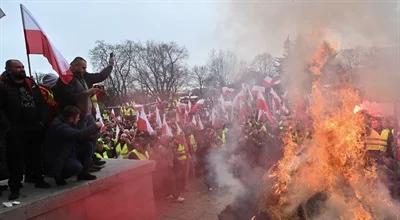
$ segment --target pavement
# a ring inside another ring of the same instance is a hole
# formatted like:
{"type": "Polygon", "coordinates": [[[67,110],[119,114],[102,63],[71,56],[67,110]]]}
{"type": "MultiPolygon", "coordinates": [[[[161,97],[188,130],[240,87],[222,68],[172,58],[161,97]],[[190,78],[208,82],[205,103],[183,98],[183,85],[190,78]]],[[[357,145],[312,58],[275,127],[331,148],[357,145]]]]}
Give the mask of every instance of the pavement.
{"type": "Polygon", "coordinates": [[[197,178],[198,179],[191,180],[188,185],[188,191],[182,196],[186,199],[183,203],[179,203],[172,200],[166,198],[157,200],[156,203],[156,208],[158,212],[158,220],[218,220],[218,214],[224,209],[226,205],[232,202],[233,198],[226,190],[220,189],[212,191],[208,191],[207,187],[202,183],[201,179],[197,178]]]}

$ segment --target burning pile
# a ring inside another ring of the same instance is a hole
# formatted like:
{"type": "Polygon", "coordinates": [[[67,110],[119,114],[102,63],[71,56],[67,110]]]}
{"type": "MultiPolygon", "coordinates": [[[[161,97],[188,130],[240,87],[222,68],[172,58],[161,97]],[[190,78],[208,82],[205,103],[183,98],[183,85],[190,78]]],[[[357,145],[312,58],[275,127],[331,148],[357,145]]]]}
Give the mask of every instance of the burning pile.
{"type": "Polygon", "coordinates": [[[329,89],[323,86],[321,78],[323,75],[324,67],[330,57],[334,55],[335,50],[329,43],[325,42],[313,52],[309,61],[308,72],[313,74],[312,88],[306,113],[310,121],[309,128],[293,131],[295,127],[306,122],[292,120],[288,130],[283,138],[285,144],[283,157],[270,172],[267,179],[272,182],[265,193],[266,200],[263,206],[272,219],[297,219],[300,215],[305,219],[391,219],[398,215],[399,210],[393,202],[387,189],[380,180],[377,169],[377,165],[367,159],[363,136],[365,132],[365,121],[362,114],[355,114],[352,109],[361,101],[356,89],[346,82],[329,89]]]}

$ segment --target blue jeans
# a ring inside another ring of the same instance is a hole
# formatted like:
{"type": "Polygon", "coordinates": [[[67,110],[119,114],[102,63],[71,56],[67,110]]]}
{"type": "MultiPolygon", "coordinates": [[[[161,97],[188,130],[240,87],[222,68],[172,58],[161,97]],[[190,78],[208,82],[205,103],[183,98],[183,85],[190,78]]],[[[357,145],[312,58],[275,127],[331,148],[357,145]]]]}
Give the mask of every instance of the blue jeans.
{"type": "Polygon", "coordinates": [[[69,157],[64,163],[64,165],[61,172],[61,177],[65,179],[70,177],[73,176],[77,175],[82,172],[83,167],[81,163],[78,159],[73,156],[71,157],[69,157]]]}
{"type": "MultiPolygon", "coordinates": [[[[92,155],[94,154],[96,145],[96,141],[98,137],[99,134],[97,134],[92,137],[86,140],[82,141],[79,142],[77,147],[76,150],[77,159],[81,162],[83,167],[82,172],[88,172],[89,169],[92,164],[92,155]]],[[[96,122],[93,116],[89,114],[84,116],[83,116],[79,122],[78,125],[79,128],[83,128],[91,126],[95,124],[96,122]]]]}

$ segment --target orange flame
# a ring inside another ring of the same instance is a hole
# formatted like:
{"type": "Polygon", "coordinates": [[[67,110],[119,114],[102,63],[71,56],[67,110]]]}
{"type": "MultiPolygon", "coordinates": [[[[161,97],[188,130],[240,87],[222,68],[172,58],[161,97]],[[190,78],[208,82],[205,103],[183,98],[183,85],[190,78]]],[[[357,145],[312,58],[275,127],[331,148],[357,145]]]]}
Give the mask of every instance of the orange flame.
{"type": "MultiPolygon", "coordinates": [[[[298,131],[294,129],[299,122],[292,121],[291,129],[287,131],[283,138],[284,144],[284,152],[283,156],[269,176],[274,182],[269,195],[269,201],[265,206],[274,219],[289,219],[299,205],[304,202],[317,192],[326,192],[342,199],[347,205],[345,214],[338,215],[338,219],[374,219],[375,214],[371,208],[372,201],[381,195],[377,192],[372,190],[376,184],[377,178],[375,165],[366,160],[366,151],[363,136],[365,132],[365,121],[362,115],[354,113],[354,107],[360,102],[359,93],[350,85],[343,85],[339,88],[328,90],[322,87],[318,78],[313,81],[312,97],[308,113],[312,121],[312,127],[298,131]]],[[[334,47],[325,41],[311,56],[308,71],[317,76],[321,74],[326,63],[335,52],[334,47]]]]}

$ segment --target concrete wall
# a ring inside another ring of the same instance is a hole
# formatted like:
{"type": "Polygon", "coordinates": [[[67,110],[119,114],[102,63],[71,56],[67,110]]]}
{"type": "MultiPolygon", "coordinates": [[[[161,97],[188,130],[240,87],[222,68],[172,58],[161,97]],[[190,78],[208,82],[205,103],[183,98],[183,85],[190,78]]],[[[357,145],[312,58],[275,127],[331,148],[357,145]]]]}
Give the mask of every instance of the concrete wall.
{"type": "Polygon", "coordinates": [[[136,220],[151,220],[155,219],[155,207],[153,194],[152,173],[156,164],[152,161],[120,160],[108,160],[105,170],[100,172],[97,180],[80,184],[52,193],[44,195],[41,199],[37,199],[29,202],[23,202],[20,206],[4,211],[0,214],[0,219],[8,219],[51,220],[82,220],[86,219],[101,220],[136,220]]]}

